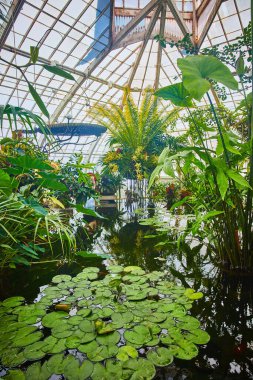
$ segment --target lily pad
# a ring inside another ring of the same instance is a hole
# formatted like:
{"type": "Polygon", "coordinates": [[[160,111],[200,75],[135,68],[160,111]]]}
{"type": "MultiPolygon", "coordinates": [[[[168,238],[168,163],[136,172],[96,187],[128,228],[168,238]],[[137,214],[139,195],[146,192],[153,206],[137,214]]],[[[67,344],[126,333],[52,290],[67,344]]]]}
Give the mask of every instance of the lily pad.
{"type": "Polygon", "coordinates": [[[118,343],[120,339],[120,333],[117,331],[113,331],[115,332],[104,335],[100,335],[96,338],[97,342],[101,345],[113,345],[118,343]]]}
{"type": "Polygon", "coordinates": [[[156,366],[166,366],[172,363],[173,359],[173,355],[171,353],[168,349],[161,347],[156,348],[158,349],[148,351],[147,356],[148,360],[154,364],[156,366]]]}
{"type": "Polygon", "coordinates": [[[52,282],[57,284],[63,282],[71,281],[72,277],[68,275],[57,275],[52,278],[52,282]]]}
{"type": "Polygon", "coordinates": [[[114,357],[117,355],[119,349],[116,345],[114,346],[98,346],[96,350],[91,352],[89,352],[88,351],[87,356],[89,360],[97,362],[102,361],[109,358],[114,357]]]}
{"type": "Polygon", "coordinates": [[[48,314],[45,315],[42,319],[42,323],[44,327],[52,328],[58,324],[58,320],[66,318],[68,315],[69,314],[63,311],[58,311],[56,312],[52,312],[48,314]]]}
{"type": "Polygon", "coordinates": [[[87,360],[85,360],[82,364],[79,369],[79,379],[82,380],[88,379],[91,375],[93,371],[94,367],[93,363],[87,360]]]}
{"type": "Polygon", "coordinates": [[[3,306],[7,308],[12,308],[16,307],[20,305],[25,301],[24,297],[18,296],[16,297],[12,297],[5,299],[2,303],[3,306]]]}
{"type": "Polygon", "coordinates": [[[118,360],[122,361],[126,361],[130,358],[137,358],[138,356],[138,352],[134,347],[130,346],[121,346],[119,349],[119,351],[116,357],[117,357],[118,360]]]}

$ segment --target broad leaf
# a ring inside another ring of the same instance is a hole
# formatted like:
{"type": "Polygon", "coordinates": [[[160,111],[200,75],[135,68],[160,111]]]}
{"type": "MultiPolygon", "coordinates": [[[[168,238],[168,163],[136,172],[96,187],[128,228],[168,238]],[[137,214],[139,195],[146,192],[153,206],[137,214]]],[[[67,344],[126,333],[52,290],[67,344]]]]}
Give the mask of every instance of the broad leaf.
{"type": "Polygon", "coordinates": [[[229,177],[242,186],[247,188],[251,188],[251,187],[247,181],[242,175],[235,171],[231,169],[228,169],[226,173],[228,176],[229,177]]]}
{"type": "Polygon", "coordinates": [[[81,204],[76,204],[78,205],[73,205],[77,211],[86,215],[92,216],[96,218],[105,219],[105,218],[95,211],[91,209],[83,207],[81,204]]]}
{"type": "Polygon", "coordinates": [[[34,158],[28,155],[23,155],[25,156],[12,157],[8,157],[8,161],[13,165],[21,167],[24,169],[29,169],[48,170],[54,170],[54,168],[50,165],[44,161],[38,158],[34,158]]]}
{"type": "Polygon", "coordinates": [[[39,94],[38,94],[36,90],[32,85],[31,83],[28,83],[29,90],[33,98],[43,114],[48,118],[49,118],[49,114],[47,109],[39,94]]]}
{"type": "Polygon", "coordinates": [[[50,72],[54,74],[70,80],[74,80],[75,82],[75,78],[68,72],[62,69],[57,66],[55,66],[45,65],[47,64],[43,65],[44,69],[45,69],[50,72]]]}
{"type": "Polygon", "coordinates": [[[181,82],[162,88],[155,92],[155,95],[162,98],[166,100],[170,100],[174,105],[181,107],[193,107],[192,98],[189,93],[184,86],[182,82],[181,82]]]}
{"type": "Polygon", "coordinates": [[[217,183],[221,196],[224,201],[225,197],[225,196],[229,186],[229,183],[228,178],[225,173],[221,168],[216,167],[217,173],[217,183]]]}
{"type": "Polygon", "coordinates": [[[35,64],[37,62],[39,53],[39,48],[36,46],[30,46],[30,58],[32,62],[33,63],[35,64]]]}
{"type": "Polygon", "coordinates": [[[185,58],[179,58],[177,62],[179,67],[182,72],[183,76],[183,83],[184,87],[188,90],[192,97],[197,100],[201,100],[203,96],[211,87],[210,79],[223,84],[225,86],[233,90],[238,90],[238,84],[234,77],[228,68],[220,61],[216,57],[210,56],[200,55],[198,56],[189,56],[185,58]]]}

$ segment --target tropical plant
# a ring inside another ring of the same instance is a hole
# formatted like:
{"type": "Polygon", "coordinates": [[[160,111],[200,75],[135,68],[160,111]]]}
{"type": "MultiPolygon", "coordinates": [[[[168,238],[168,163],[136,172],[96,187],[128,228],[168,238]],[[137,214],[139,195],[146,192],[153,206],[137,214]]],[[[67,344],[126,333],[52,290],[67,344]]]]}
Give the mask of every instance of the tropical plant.
{"type": "Polygon", "coordinates": [[[68,275],[57,275],[53,277],[52,282],[37,299],[36,303],[30,305],[24,304],[25,299],[21,297],[6,298],[0,305],[1,320],[0,333],[0,358],[2,366],[11,368],[5,378],[33,379],[37,377],[50,378],[53,374],[62,375],[66,378],[89,379],[122,378],[126,379],[143,378],[150,380],[155,377],[157,367],[163,367],[171,364],[174,358],[189,360],[198,355],[198,345],[207,344],[210,338],[207,332],[200,328],[200,322],[188,313],[194,301],[203,298],[203,293],[179,286],[168,280],[167,273],[157,271],[146,273],[142,268],[135,266],[124,267],[117,265],[111,265],[106,269],[110,272],[103,278],[99,278],[99,269],[95,267],[87,267],[74,278],[68,275]],[[81,364],[73,354],[72,349],[85,355],[80,355],[81,364]],[[18,367],[26,361],[29,365],[24,372],[18,367]]]}
{"type": "MultiPolygon", "coordinates": [[[[17,264],[30,265],[30,261],[35,261],[40,259],[41,256],[50,246],[53,253],[53,244],[60,239],[63,258],[70,258],[74,252],[75,244],[74,236],[68,223],[58,210],[49,210],[45,208],[37,202],[30,199],[28,202],[15,194],[7,195],[1,192],[0,199],[0,235],[1,239],[0,248],[0,266],[8,265],[14,268],[17,264]]],[[[0,173],[1,183],[3,178],[0,173]]]]}
{"type": "MultiPolygon", "coordinates": [[[[37,136],[34,129],[35,124],[48,141],[48,142],[52,142],[54,138],[51,133],[50,130],[45,122],[41,117],[26,109],[19,107],[13,106],[9,104],[5,105],[0,105],[0,128],[3,133],[4,127],[7,132],[11,132],[17,134],[21,137],[23,133],[28,132],[32,133],[35,141],[37,142],[37,136]],[[8,119],[8,129],[4,124],[4,119],[8,119]]],[[[6,138],[9,137],[7,133],[6,138]]]]}
{"type": "Polygon", "coordinates": [[[61,181],[68,190],[67,192],[56,192],[56,195],[63,204],[67,207],[72,206],[76,204],[80,204],[84,205],[89,198],[97,199],[99,196],[98,192],[95,189],[95,183],[97,175],[89,171],[94,170],[94,164],[89,163],[85,164],[83,162],[83,156],[80,154],[73,154],[67,163],[63,164],[58,163],[58,168],[57,172],[61,179],[61,181]]]}
{"type": "Polygon", "coordinates": [[[154,97],[152,91],[146,91],[142,99],[140,107],[137,106],[128,90],[126,90],[125,96],[123,102],[123,108],[115,104],[111,104],[107,107],[97,105],[92,111],[93,115],[100,123],[106,127],[110,135],[110,144],[113,148],[105,156],[103,162],[110,167],[112,172],[118,172],[125,178],[141,179],[148,176],[152,171],[156,162],[157,156],[166,145],[167,128],[174,123],[178,116],[178,110],[176,109],[162,113],[158,110],[158,102],[154,97]]]}
{"type": "MultiPolygon", "coordinates": [[[[245,271],[253,269],[253,258],[252,254],[253,244],[252,224],[253,216],[252,204],[253,192],[253,163],[252,138],[253,122],[251,114],[252,110],[252,100],[251,96],[246,96],[240,107],[245,109],[247,113],[248,136],[247,141],[236,133],[226,129],[213,103],[208,91],[213,88],[211,84],[213,80],[233,90],[238,90],[239,85],[230,71],[224,64],[215,57],[200,55],[178,59],[178,65],[182,73],[182,82],[164,88],[157,91],[155,95],[171,101],[176,106],[183,106],[187,109],[197,136],[198,145],[184,148],[176,154],[171,154],[168,149],[161,154],[158,166],[153,174],[151,183],[162,169],[171,175],[175,172],[172,163],[176,162],[181,169],[183,180],[188,184],[186,188],[190,190],[190,195],[182,200],[180,204],[187,201],[192,207],[192,211],[196,216],[195,221],[189,225],[188,233],[198,234],[202,231],[208,232],[208,237],[218,253],[222,263],[227,265],[231,268],[239,268],[245,271]],[[203,126],[195,116],[191,110],[195,105],[195,100],[200,101],[206,93],[210,104],[210,110],[213,116],[214,125],[202,130],[203,126]],[[216,150],[211,149],[207,143],[209,138],[205,133],[212,131],[211,139],[217,142],[216,150]]],[[[237,67],[237,71],[240,81],[240,92],[244,94],[242,80],[246,68],[241,56],[240,63],[237,67]]]]}
{"type": "MultiPolygon", "coordinates": [[[[69,163],[61,168],[61,165],[50,161],[47,155],[34,146],[30,140],[19,138],[15,139],[5,138],[1,140],[0,167],[0,193],[3,201],[1,227],[2,240],[3,244],[1,248],[2,252],[1,261],[2,265],[9,263],[13,265],[19,263],[28,264],[28,260],[38,260],[45,250],[54,252],[54,243],[59,241],[61,245],[61,250],[67,258],[73,258],[75,243],[74,232],[69,222],[70,216],[64,210],[67,205],[76,208],[78,212],[96,217],[100,217],[95,211],[86,209],[83,204],[89,196],[96,195],[89,175],[83,171],[85,167],[91,169],[89,165],[83,165],[79,162],[69,163]],[[11,202],[14,208],[10,207],[11,202]]],[[[85,226],[81,227],[85,230],[85,226]]]]}

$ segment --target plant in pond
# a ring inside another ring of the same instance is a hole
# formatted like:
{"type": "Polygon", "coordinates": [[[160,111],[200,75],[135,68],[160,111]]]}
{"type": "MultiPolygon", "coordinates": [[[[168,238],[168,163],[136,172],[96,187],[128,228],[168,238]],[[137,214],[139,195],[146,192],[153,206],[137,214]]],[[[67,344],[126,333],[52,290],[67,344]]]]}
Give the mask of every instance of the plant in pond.
{"type": "Polygon", "coordinates": [[[209,335],[201,329],[199,321],[188,314],[194,300],[202,297],[203,293],[197,293],[192,289],[179,286],[167,280],[167,273],[157,272],[147,273],[139,267],[134,266],[124,267],[114,265],[108,267],[109,273],[102,279],[98,277],[99,268],[87,267],[75,277],[67,275],[56,275],[52,280],[53,284],[45,288],[33,305],[24,304],[24,297],[11,297],[0,303],[1,326],[0,360],[7,373],[4,379],[18,376],[22,379],[48,379],[54,374],[63,376],[68,379],[133,379],[141,378],[152,379],[155,375],[155,366],[165,366],[170,364],[174,358],[189,360],[197,356],[198,352],[197,344],[206,344],[209,340],[209,335]]]}
{"type": "MultiPolygon", "coordinates": [[[[185,234],[206,236],[214,247],[219,256],[220,261],[232,268],[239,268],[243,270],[253,270],[253,259],[252,255],[253,241],[252,226],[253,214],[252,210],[253,186],[252,119],[251,115],[252,109],[250,96],[247,96],[240,106],[247,110],[247,118],[248,132],[247,141],[242,137],[226,128],[213,104],[208,91],[213,88],[210,80],[214,80],[233,90],[237,90],[239,85],[227,67],[215,57],[201,55],[178,59],[178,65],[182,73],[182,82],[158,90],[156,95],[170,101],[177,106],[183,106],[187,109],[198,140],[197,146],[183,148],[176,154],[171,154],[168,149],[161,154],[158,167],[153,174],[151,184],[156,175],[163,169],[172,176],[175,163],[181,170],[181,180],[191,193],[172,208],[179,206],[186,202],[191,206],[192,212],[195,216],[195,220],[190,220],[185,234]],[[216,150],[211,150],[207,144],[208,136],[203,135],[202,124],[190,109],[194,106],[194,102],[202,99],[206,93],[210,103],[210,111],[213,117],[213,127],[207,129],[212,132],[212,139],[217,142],[216,150]]],[[[242,61],[240,69],[237,73],[240,80],[245,69],[242,61]]],[[[240,81],[240,91],[244,94],[242,81],[240,81]]]]}

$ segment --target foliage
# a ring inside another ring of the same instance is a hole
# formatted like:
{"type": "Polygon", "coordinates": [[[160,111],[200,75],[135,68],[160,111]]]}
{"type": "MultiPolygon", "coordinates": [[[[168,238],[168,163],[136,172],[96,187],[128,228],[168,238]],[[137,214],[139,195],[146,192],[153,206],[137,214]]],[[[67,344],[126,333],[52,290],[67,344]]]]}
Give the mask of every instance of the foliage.
{"type": "MultiPolygon", "coordinates": [[[[196,219],[188,221],[188,227],[185,232],[186,235],[193,234],[207,237],[218,253],[219,260],[230,267],[245,270],[252,270],[253,264],[251,254],[253,246],[253,237],[251,229],[253,215],[252,210],[253,165],[251,111],[247,96],[238,109],[235,115],[231,114],[231,118],[227,121],[226,110],[221,108],[216,110],[207,91],[212,87],[211,78],[231,88],[235,89],[238,85],[227,67],[215,57],[201,56],[195,56],[177,60],[181,69],[183,81],[180,88],[186,87],[189,94],[185,106],[188,111],[191,128],[194,130],[193,141],[196,145],[189,147],[184,147],[175,154],[166,149],[160,156],[159,165],[151,177],[151,184],[162,169],[173,175],[173,167],[178,167],[180,174],[180,180],[189,191],[189,196],[182,201],[188,203],[196,219]],[[205,111],[201,116],[199,111],[191,111],[188,103],[192,98],[200,100],[206,92],[210,105],[210,111],[205,111]],[[230,125],[238,125],[238,111],[244,109],[243,115],[247,122],[248,138],[245,142],[245,131],[239,136],[236,127],[233,133],[230,125]],[[217,148],[213,151],[206,143],[211,137],[217,148]],[[212,114],[212,122],[209,121],[212,114]]],[[[174,88],[173,85],[158,91],[157,95],[173,101],[174,88]]],[[[242,62],[238,74],[240,81],[240,86],[243,87],[242,78],[246,68],[242,62]]],[[[180,95],[183,102],[183,91],[180,95]]],[[[178,206],[183,205],[180,201],[178,206]]]]}
{"type": "Polygon", "coordinates": [[[43,246],[53,245],[56,241],[60,240],[62,249],[64,255],[70,255],[75,245],[72,231],[66,220],[56,211],[48,210],[31,198],[27,199],[20,197],[16,194],[12,194],[8,196],[5,194],[0,194],[0,230],[1,242],[0,247],[1,253],[0,262],[0,266],[9,265],[14,268],[17,264],[29,265],[30,261],[35,261],[39,259],[41,255],[45,253],[45,249],[43,246]]]}
{"type": "Polygon", "coordinates": [[[124,178],[136,179],[140,180],[149,176],[155,166],[156,162],[157,156],[166,145],[167,127],[173,124],[178,116],[178,109],[161,114],[158,110],[157,100],[153,96],[152,92],[146,91],[143,97],[139,108],[135,103],[130,93],[126,92],[124,100],[123,108],[115,104],[106,107],[98,105],[92,111],[97,120],[108,129],[110,136],[110,144],[112,148],[104,157],[103,163],[108,166],[113,174],[119,172],[124,178]]]}
{"type": "Polygon", "coordinates": [[[6,378],[17,370],[22,379],[33,379],[37,376],[47,379],[53,374],[62,375],[66,378],[88,379],[117,378],[133,379],[143,375],[147,380],[155,377],[155,366],[164,366],[170,364],[174,357],[186,360],[194,358],[198,353],[197,345],[207,343],[211,337],[200,328],[200,324],[197,319],[188,314],[193,302],[204,295],[200,292],[196,293],[193,289],[175,285],[167,280],[166,273],[158,272],[147,273],[139,267],[134,266],[124,267],[113,265],[108,267],[109,273],[102,279],[98,279],[99,268],[87,267],[73,279],[68,275],[58,275],[52,278],[53,285],[46,287],[34,305],[24,305],[24,297],[12,297],[5,300],[0,304],[1,325],[0,332],[1,337],[0,354],[2,365],[10,368],[6,378]],[[68,356],[63,355],[68,350],[73,350],[86,355],[80,365],[73,351],[69,351],[68,356]],[[23,372],[15,368],[31,360],[35,361],[23,372]],[[49,354],[52,355],[47,361],[39,362],[49,354]],[[42,326],[38,330],[38,323],[42,326]]]}
{"type": "Polygon", "coordinates": [[[117,172],[116,173],[112,172],[111,171],[109,167],[105,166],[104,167],[100,176],[98,184],[98,188],[99,192],[103,195],[108,195],[115,194],[122,184],[123,180],[122,176],[117,172]]]}
{"type": "Polygon", "coordinates": [[[94,169],[94,164],[83,164],[83,156],[79,154],[74,154],[66,164],[62,164],[58,163],[58,173],[61,178],[61,182],[65,185],[68,190],[67,192],[62,192],[56,193],[57,196],[64,205],[68,207],[74,204],[85,204],[88,198],[98,198],[98,194],[95,190],[95,185],[92,180],[93,177],[96,182],[96,175],[90,171],[94,169]]]}
{"type": "Polygon", "coordinates": [[[13,266],[17,264],[23,264],[28,265],[30,261],[38,260],[43,253],[50,248],[53,253],[53,244],[59,240],[61,246],[61,250],[68,259],[73,256],[75,245],[75,239],[69,223],[70,215],[65,212],[64,207],[72,205],[80,213],[91,215],[96,218],[100,216],[94,211],[85,209],[81,204],[72,204],[77,200],[83,202],[95,192],[89,175],[83,172],[84,166],[80,162],[70,163],[62,167],[58,164],[50,161],[47,155],[43,153],[27,139],[15,139],[5,138],[1,140],[0,171],[1,215],[1,227],[0,232],[2,237],[1,254],[1,265],[9,264],[13,266]]]}
{"type": "Polygon", "coordinates": [[[24,131],[31,131],[36,142],[37,142],[37,137],[34,131],[34,124],[39,128],[41,132],[50,143],[53,139],[53,135],[52,137],[50,130],[47,125],[41,117],[26,109],[19,107],[13,106],[9,104],[5,105],[0,105],[0,127],[3,132],[3,127],[4,119],[7,118],[8,120],[9,131],[13,133],[17,133],[22,134],[22,130],[20,130],[21,125],[24,131]]]}
{"type": "MultiPolygon", "coordinates": [[[[158,35],[153,38],[164,48],[166,48],[167,44],[171,47],[177,47],[181,51],[183,55],[194,55],[199,54],[217,57],[222,62],[234,68],[241,77],[241,83],[244,91],[250,88],[251,78],[252,43],[251,36],[252,36],[252,32],[251,21],[248,26],[244,28],[242,36],[237,37],[234,42],[222,45],[219,44],[206,48],[200,50],[193,45],[190,34],[186,34],[180,41],[167,41],[162,35],[158,35]],[[250,64],[244,67],[243,60],[250,64]]],[[[215,80],[211,81],[212,85],[218,96],[222,100],[226,100],[227,96],[225,87],[218,84],[215,80]]]]}

